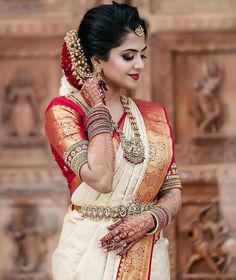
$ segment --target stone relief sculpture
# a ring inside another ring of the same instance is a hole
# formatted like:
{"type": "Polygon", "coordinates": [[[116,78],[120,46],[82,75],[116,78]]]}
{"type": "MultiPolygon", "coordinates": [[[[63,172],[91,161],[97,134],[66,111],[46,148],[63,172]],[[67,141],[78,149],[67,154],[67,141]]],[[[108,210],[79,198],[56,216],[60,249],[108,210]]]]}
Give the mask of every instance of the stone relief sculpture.
{"type": "Polygon", "coordinates": [[[204,271],[198,271],[195,267],[196,264],[200,262],[207,265],[211,273],[222,274],[227,273],[231,265],[236,259],[236,240],[232,237],[230,232],[224,221],[220,216],[219,205],[216,203],[203,207],[193,220],[186,226],[185,231],[190,239],[192,244],[192,249],[193,253],[190,258],[187,264],[186,269],[187,274],[202,272],[204,271]]]}
{"type": "Polygon", "coordinates": [[[52,236],[56,232],[57,226],[56,222],[51,223],[50,228],[45,227],[42,220],[43,220],[38,211],[36,206],[24,206],[19,208],[9,224],[6,229],[9,236],[15,244],[15,249],[13,257],[14,259],[14,269],[6,274],[6,279],[22,279],[23,276],[34,274],[34,279],[47,279],[46,274],[42,269],[42,264],[46,256],[47,252],[47,247],[46,242],[48,237],[52,236]]]}
{"type": "Polygon", "coordinates": [[[6,87],[4,92],[3,101],[3,115],[2,120],[5,128],[5,132],[3,136],[8,144],[12,144],[17,143],[17,145],[22,144],[26,144],[30,143],[37,142],[41,136],[39,132],[40,120],[40,112],[39,108],[42,97],[30,72],[24,69],[20,69],[15,76],[6,87]]]}
{"type": "Polygon", "coordinates": [[[223,106],[219,96],[220,86],[223,80],[224,74],[224,69],[222,65],[213,59],[209,59],[204,62],[202,66],[202,77],[193,83],[193,87],[196,93],[195,102],[195,108],[190,112],[197,126],[197,131],[199,136],[214,135],[219,133],[222,123],[220,122],[223,114],[223,106]]]}

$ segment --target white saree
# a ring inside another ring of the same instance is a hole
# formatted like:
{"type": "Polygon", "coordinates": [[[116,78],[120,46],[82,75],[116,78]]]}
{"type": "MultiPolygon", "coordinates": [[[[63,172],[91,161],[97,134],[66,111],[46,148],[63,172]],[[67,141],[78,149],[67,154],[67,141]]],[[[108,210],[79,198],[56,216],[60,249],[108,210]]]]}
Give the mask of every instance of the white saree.
{"type": "MultiPolygon", "coordinates": [[[[69,209],[64,219],[63,227],[58,246],[54,252],[52,260],[52,271],[54,280],[117,280],[117,273],[121,258],[116,255],[116,251],[106,252],[98,246],[98,240],[105,236],[108,232],[107,227],[113,223],[113,221],[94,221],[90,219],[81,217],[81,214],[74,210],[69,209]]],[[[120,146],[116,152],[116,165],[112,193],[104,194],[99,193],[90,187],[84,182],[76,189],[71,198],[71,203],[77,205],[83,205],[111,206],[126,205],[134,200],[144,176],[149,160],[149,145],[145,126],[143,118],[135,103],[130,99],[130,103],[132,112],[136,118],[139,129],[145,148],[145,159],[143,163],[137,165],[130,163],[123,158],[123,152],[120,146]]],[[[154,245],[152,257],[150,280],[170,280],[169,270],[168,241],[162,237],[154,245]]],[[[130,124],[126,117],[123,130],[127,138],[130,139],[132,132],[130,124]]]]}

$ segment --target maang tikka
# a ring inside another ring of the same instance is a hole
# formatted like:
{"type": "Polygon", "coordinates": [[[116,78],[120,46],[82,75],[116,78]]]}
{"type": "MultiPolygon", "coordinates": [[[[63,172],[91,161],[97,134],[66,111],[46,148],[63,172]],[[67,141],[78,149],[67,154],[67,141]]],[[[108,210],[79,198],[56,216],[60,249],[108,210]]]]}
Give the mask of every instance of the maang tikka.
{"type": "Polygon", "coordinates": [[[144,35],[144,30],[142,26],[140,25],[137,26],[139,27],[136,27],[134,31],[136,35],[140,36],[140,37],[144,35]]]}

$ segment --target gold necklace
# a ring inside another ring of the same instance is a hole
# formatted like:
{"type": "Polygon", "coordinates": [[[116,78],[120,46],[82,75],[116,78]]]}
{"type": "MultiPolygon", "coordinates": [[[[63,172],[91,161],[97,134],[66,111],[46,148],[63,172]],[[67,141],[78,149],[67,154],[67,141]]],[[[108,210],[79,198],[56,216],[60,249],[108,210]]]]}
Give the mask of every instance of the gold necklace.
{"type": "Polygon", "coordinates": [[[126,112],[132,128],[134,136],[129,140],[126,137],[123,132],[113,120],[112,122],[112,126],[114,130],[118,133],[120,138],[121,146],[123,150],[123,157],[129,161],[130,162],[136,164],[138,164],[144,161],[145,157],[145,150],[139,131],[136,120],[131,111],[129,103],[128,98],[122,95],[120,99],[125,112],[126,112]]]}

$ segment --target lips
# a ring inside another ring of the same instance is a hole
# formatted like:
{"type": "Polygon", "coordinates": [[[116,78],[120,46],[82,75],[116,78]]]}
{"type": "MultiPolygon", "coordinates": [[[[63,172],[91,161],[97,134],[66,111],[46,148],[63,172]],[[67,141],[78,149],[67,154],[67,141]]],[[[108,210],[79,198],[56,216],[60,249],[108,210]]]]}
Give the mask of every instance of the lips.
{"type": "Polygon", "coordinates": [[[135,80],[138,80],[140,75],[138,74],[129,74],[129,76],[135,80]]]}

